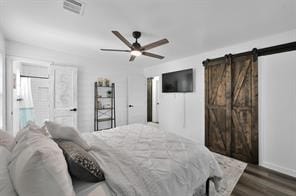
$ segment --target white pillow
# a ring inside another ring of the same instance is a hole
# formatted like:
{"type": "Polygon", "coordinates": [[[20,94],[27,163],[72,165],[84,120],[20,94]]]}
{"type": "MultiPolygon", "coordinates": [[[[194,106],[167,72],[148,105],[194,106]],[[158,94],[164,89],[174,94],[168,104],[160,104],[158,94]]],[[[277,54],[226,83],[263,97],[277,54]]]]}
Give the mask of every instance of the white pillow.
{"type": "Polygon", "coordinates": [[[12,150],[14,147],[16,143],[16,141],[13,136],[12,136],[8,133],[2,130],[0,130],[0,146],[4,146],[6,148],[10,151],[12,151],[12,150]]]}
{"type": "Polygon", "coordinates": [[[50,136],[49,135],[45,127],[46,126],[41,127],[37,126],[34,122],[30,121],[29,121],[27,125],[21,130],[17,133],[15,139],[17,143],[23,136],[27,131],[32,131],[38,133],[40,133],[46,136],[50,136]]]}
{"type": "Polygon", "coordinates": [[[46,121],[45,124],[47,128],[47,129],[53,138],[58,139],[62,139],[71,141],[82,147],[83,149],[88,151],[90,148],[90,147],[86,141],[82,138],[80,133],[79,132],[79,131],[72,127],[64,126],[61,125],[50,121],[46,121]]]}
{"type": "Polygon", "coordinates": [[[68,168],[62,151],[54,141],[40,133],[27,130],[18,142],[12,152],[11,161],[9,165],[9,170],[13,185],[17,193],[22,196],[51,196],[55,195],[62,196],[74,196],[75,194],[73,189],[71,177],[68,172],[68,168]]]}
{"type": "Polygon", "coordinates": [[[0,147],[0,185],[0,195],[3,196],[16,196],[16,194],[12,185],[8,169],[8,163],[10,159],[11,154],[5,147],[1,146],[0,147]]]}

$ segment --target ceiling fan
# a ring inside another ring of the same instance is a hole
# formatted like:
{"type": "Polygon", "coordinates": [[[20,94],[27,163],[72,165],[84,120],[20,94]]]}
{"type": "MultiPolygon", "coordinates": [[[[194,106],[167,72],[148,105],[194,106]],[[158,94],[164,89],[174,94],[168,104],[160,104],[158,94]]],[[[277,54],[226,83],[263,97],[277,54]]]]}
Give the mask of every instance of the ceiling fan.
{"type": "Polygon", "coordinates": [[[142,55],[159,59],[163,59],[165,57],[160,55],[148,52],[146,51],[154,48],[166,44],[170,42],[166,39],[162,39],[158,41],[142,46],[138,43],[138,40],[141,36],[141,32],[137,31],[134,31],[132,34],[136,41],[132,44],[126,39],[117,31],[112,31],[113,34],[120,39],[123,43],[129,47],[129,50],[113,49],[101,49],[102,51],[121,52],[129,52],[131,56],[130,57],[129,61],[134,61],[136,57],[140,56],[142,55]]]}

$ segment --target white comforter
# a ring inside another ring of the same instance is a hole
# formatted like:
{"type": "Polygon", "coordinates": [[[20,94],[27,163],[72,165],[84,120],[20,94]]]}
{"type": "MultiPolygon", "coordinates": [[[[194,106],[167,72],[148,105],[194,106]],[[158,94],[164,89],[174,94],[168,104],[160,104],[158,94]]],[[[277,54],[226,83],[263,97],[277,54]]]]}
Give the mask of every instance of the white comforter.
{"type": "Polygon", "coordinates": [[[222,174],[218,164],[212,154],[207,148],[182,137],[159,130],[158,128],[146,125],[135,124],[116,128],[100,132],[85,134],[84,136],[92,147],[90,152],[97,160],[105,174],[106,182],[110,189],[113,195],[122,196],[192,196],[199,187],[205,183],[208,177],[213,177],[215,184],[217,190],[222,174]]]}

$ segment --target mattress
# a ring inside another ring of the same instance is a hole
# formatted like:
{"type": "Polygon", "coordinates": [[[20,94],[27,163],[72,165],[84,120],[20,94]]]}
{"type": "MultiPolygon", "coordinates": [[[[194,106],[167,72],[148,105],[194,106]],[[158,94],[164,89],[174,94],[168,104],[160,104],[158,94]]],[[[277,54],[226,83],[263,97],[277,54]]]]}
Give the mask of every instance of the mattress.
{"type": "MultiPolygon", "coordinates": [[[[111,190],[107,193],[114,195],[129,196],[191,196],[195,193],[197,188],[205,184],[207,178],[212,178],[217,191],[218,190],[222,175],[219,165],[209,150],[201,144],[199,144],[187,139],[151,126],[140,124],[133,124],[119,127],[109,130],[91,133],[85,133],[83,136],[91,147],[89,152],[96,160],[104,172],[106,183],[103,190],[98,186],[90,186],[84,189],[84,195],[90,195],[90,192],[95,189],[96,191],[111,190]]],[[[77,186],[77,193],[81,192],[77,186]]]]}
{"type": "Polygon", "coordinates": [[[110,190],[107,185],[105,181],[100,182],[98,183],[94,183],[84,182],[76,180],[73,180],[73,185],[76,195],[77,196],[111,196],[111,194],[110,190]]]}

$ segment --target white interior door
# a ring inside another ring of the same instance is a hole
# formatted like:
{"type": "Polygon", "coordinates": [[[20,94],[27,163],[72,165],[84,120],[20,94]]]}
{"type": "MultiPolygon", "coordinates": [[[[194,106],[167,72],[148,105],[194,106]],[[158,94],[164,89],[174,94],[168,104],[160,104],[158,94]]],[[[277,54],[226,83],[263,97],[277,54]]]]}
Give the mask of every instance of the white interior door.
{"type": "Polygon", "coordinates": [[[153,98],[152,101],[152,122],[158,123],[159,122],[158,118],[159,104],[159,77],[155,77],[153,78],[152,93],[153,98]]]}
{"type": "Polygon", "coordinates": [[[53,105],[52,118],[56,122],[64,125],[69,126],[77,127],[77,68],[60,66],[51,66],[51,76],[50,74],[51,82],[51,88],[53,95],[53,101],[52,99],[53,105]]]}
{"type": "Polygon", "coordinates": [[[144,76],[134,75],[136,76],[132,76],[128,77],[128,124],[139,123],[146,123],[147,121],[147,94],[146,79],[144,76]]]}

